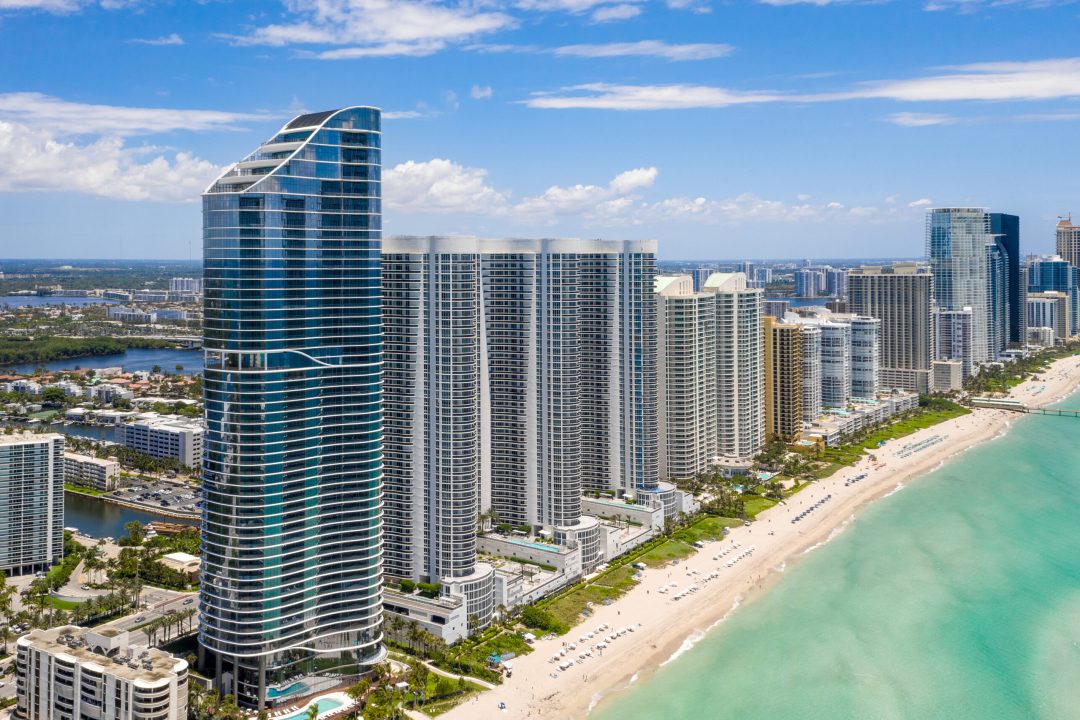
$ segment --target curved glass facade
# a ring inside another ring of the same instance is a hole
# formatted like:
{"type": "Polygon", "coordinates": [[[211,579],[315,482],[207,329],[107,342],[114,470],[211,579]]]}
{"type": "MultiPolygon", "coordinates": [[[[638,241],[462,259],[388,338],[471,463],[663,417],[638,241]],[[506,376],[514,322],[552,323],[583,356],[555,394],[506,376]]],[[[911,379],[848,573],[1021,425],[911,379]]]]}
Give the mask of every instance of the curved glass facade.
{"type": "Polygon", "coordinates": [[[351,108],[300,116],[214,182],[204,195],[205,373],[206,437],[200,644],[204,663],[222,693],[234,693],[245,707],[271,705],[282,684],[307,683],[312,690],[321,688],[320,674],[353,674],[383,657],[381,622],[381,300],[380,111],[370,108],[351,108]]]}

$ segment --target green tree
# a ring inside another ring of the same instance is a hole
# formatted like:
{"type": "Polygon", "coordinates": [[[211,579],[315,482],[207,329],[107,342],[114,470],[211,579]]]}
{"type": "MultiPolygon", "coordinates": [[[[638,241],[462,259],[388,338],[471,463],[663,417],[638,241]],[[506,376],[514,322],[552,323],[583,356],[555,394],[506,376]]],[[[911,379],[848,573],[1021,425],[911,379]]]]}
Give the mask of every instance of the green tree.
{"type": "Polygon", "coordinates": [[[6,575],[0,570],[0,622],[3,626],[0,630],[3,634],[3,651],[4,655],[8,655],[8,644],[9,626],[11,622],[12,600],[15,593],[15,587],[7,583],[6,575]]]}

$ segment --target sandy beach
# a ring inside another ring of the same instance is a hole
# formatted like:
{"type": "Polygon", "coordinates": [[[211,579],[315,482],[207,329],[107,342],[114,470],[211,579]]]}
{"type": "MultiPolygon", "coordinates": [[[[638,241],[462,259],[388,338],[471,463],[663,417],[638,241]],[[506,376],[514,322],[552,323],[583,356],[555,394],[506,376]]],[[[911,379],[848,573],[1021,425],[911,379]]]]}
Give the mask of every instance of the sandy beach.
{"type": "MultiPolygon", "coordinates": [[[[561,638],[537,641],[534,653],[514,660],[514,675],[495,690],[483,693],[444,716],[454,720],[482,720],[486,718],[547,718],[565,720],[586,717],[604,698],[642,679],[693,646],[704,634],[741,605],[764,592],[789,564],[832,538],[857,517],[862,508],[932,470],[952,456],[999,435],[1020,416],[1003,410],[975,409],[972,413],[891,442],[852,468],[843,469],[759,515],[751,527],[735,527],[724,541],[711,543],[678,565],[646,570],[642,581],[611,606],[595,606],[593,616],[561,638]],[[567,657],[573,658],[614,631],[634,627],[609,643],[608,647],[561,673],[550,659],[569,643],[579,644],[567,657]],[[580,637],[606,623],[608,630],[581,644],[580,637]],[[700,589],[675,601],[674,595],[694,584],[700,589]],[[816,504],[815,508],[795,524],[791,519],[816,504]],[[845,482],[865,474],[864,478],[845,487],[845,482]],[[675,582],[678,587],[659,592],[675,582]],[[726,563],[740,557],[730,568],[726,563]]],[[[1048,371],[1012,390],[1011,397],[1033,407],[1058,402],[1080,386],[1080,356],[1072,356],[1055,362],[1048,371]]]]}

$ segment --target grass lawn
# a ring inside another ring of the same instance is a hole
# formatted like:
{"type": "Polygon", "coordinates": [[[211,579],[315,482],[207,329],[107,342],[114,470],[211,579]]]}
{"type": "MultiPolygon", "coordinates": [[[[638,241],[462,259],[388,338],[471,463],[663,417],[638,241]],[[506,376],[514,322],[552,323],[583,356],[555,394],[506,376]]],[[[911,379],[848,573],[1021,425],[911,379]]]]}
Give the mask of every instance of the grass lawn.
{"type": "Polygon", "coordinates": [[[696,541],[720,540],[723,536],[723,529],[727,527],[735,527],[741,524],[742,520],[716,516],[705,516],[688,526],[673,533],[673,538],[692,545],[696,541]]]}
{"type": "Polygon", "coordinates": [[[829,477],[842,468],[844,465],[838,462],[830,462],[824,467],[814,471],[814,476],[819,480],[829,477]]]}
{"type": "Polygon", "coordinates": [[[776,505],[778,501],[759,495],[744,495],[742,499],[744,503],[745,512],[748,518],[753,519],[761,512],[776,505]]]}
{"type": "Polygon", "coordinates": [[[483,664],[491,654],[505,655],[508,651],[520,656],[531,653],[533,649],[520,635],[515,632],[506,631],[466,651],[464,655],[483,664]]]}
{"type": "Polygon", "coordinates": [[[103,491],[92,488],[65,483],[64,486],[65,490],[76,493],[91,496],[99,496],[109,494],[105,491],[103,491]]]}
{"type": "Polygon", "coordinates": [[[58,599],[50,596],[49,599],[54,609],[60,610],[69,611],[82,604],[81,602],[76,602],[58,599]]]}
{"type": "Polygon", "coordinates": [[[595,584],[624,591],[629,589],[637,583],[633,578],[637,571],[630,565],[623,565],[602,575],[594,580],[595,584]]]}
{"type": "Polygon", "coordinates": [[[924,409],[913,416],[887,425],[871,433],[858,443],[825,449],[821,457],[828,465],[814,474],[819,479],[828,477],[842,467],[853,465],[861,459],[867,450],[875,450],[882,441],[891,441],[907,436],[916,432],[969,413],[969,409],[955,404],[951,407],[940,409],[924,409]]]}
{"type": "Polygon", "coordinates": [[[693,551],[692,546],[679,540],[672,539],[648,551],[639,558],[639,561],[643,562],[650,567],[661,567],[669,564],[674,559],[682,559],[690,555],[693,551]]]}
{"type": "Polygon", "coordinates": [[[591,583],[578,588],[546,605],[544,609],[548,611],[558,620],[571,628],[583,620],[581,612],[586,609],[589,603],[599,604],[608,599],[614,600],[623,594],[624,590],[597,584],[591,583]]]}
{"type": "Polygon", "coordinates": [[[887,426],[870,434],[863,442],[861,446],[868,449],[875,449],[879,442],[897,439],[946,421],[968,414],[970,410],[956,405],[955,409],[928,411],[887,426]]]}
{"type": "MultiPolygon", "coordinates": [[[[452,680],[455,688],[455,693],[449,696],[428,701],[421,709],[422,712],[432,717],[440,715],[469,700],[476,695],[486,689],[481,686],[466,681],[464,691],[457,691],[458,684],[457,680],[452,680]]],[[[429,697],[434,694],[441,676],[431,673],[428,680],[428,687],[429,697]]]]}

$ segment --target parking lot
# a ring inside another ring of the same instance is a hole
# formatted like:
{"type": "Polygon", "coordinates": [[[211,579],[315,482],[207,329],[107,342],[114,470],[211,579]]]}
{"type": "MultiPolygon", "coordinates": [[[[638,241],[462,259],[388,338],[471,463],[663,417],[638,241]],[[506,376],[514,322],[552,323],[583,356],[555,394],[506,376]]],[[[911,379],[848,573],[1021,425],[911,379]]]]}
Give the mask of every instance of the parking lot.
{"type": "Polygon", "coordinates": [[[188,484],[164,481],[145,481],[128,479],[123,482],[123,486],[115,491],[112,496],[119,500],[145,506],[147,509],[161,512],[197,515],[202,511],[202,491],[188,484]]]}

